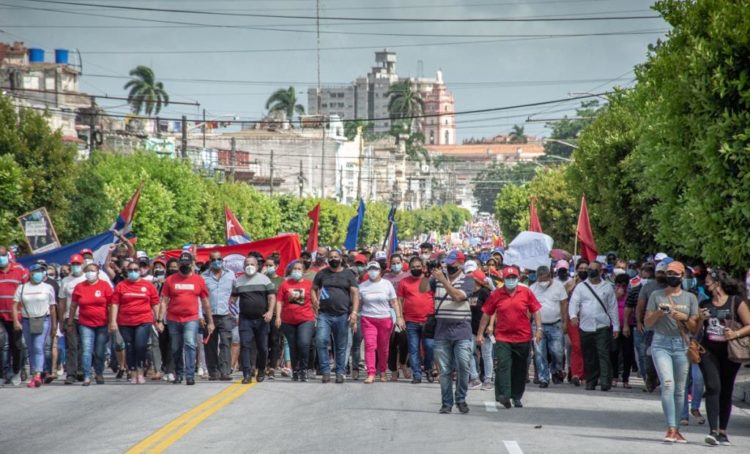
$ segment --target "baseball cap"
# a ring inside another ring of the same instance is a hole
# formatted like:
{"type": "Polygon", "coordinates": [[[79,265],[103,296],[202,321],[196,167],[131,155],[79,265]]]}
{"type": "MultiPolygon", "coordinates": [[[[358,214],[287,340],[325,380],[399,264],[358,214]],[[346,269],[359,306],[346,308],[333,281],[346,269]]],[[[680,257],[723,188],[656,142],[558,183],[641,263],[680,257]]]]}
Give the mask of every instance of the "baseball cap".
{"type": "Polygon", "coordinates": [[[368,263],[367,257],[362,254],[356,254],[354,258],[354,263],[361,263],[365,264],[368,263]]]}
{"type": "Polygon", "coordinates": [[[188,252],[182,252],[179,257],[178,262],[181,264],[192,264],[193,258],[192,254],[188,252]]]}
{"type": "Polygon", "coordinates": [[[465,255],[459,250],[452,250],[445,259],[445,263],[448,265],[452,265],[458,262],[463,262],[465,259],[465,255]]]}
{"type": "Polygon", "coordinates": [[[70,258],[70,263],[73,264],[82,264],[84,261],[82,255],[78,254],[72,254],[70,258]]]}
{"type": "Polygon", "coordinates": [[[137,251],[136,256],[137,260],[144,259],[144,258],[148,260],[149,259],[148,254],[144,251],[137,251]]]}
{"type": "Polygon", "coordinates": [[[30,265],[28,269],[30,272],[42,270],[43,270],[47,269],[42,265],[38,263],[33,263],[35,264],[30,265]]]}
{"type": "Polygon", "coordinates": [[[153,261],[153,263],[159,263],[163,265],[166,265],[166,258],[162,256],[157,256],[153,261]]]}
{"type": "Polygon", "coordinates": [[[380,264],[376,261],[372,261],[368,263],[367,264],[367,270],[374,269],[381,270],[380,264]]]}
{"type": "Polygon", "coordinates": [[[381,260],[387,260],[387,255],[385,251],[377,251],[374,258],[376,261],[381,260]]]}
{"type": "Polygon", "coordinates": [[[666,253],[660,252],[656,254],[655,253],[654,260],[657,261],[661,261],[669,257],[668,256],[666,253]]]}
{"type": "Polygon", "coordinates": [[[667,268],[667,267],[669,264],[664,261],[660,261],[655,267],[655,272],[666,272],[667,268]]]}
{"type": "Polygon", "coordinates": [[[80,251],[80,255],[83,255],[88,254],[93,255],[93,251],[92,250],[88,248],[85,248],[80,251]]]}
{"type": "Polygon", "coordinates": [[[519,277],[520,273],[520,271],[514,266],[511,266],[504,268],[502,272],[503,279],[506,279],[510,277],[519,277]]]}
{"type": "Polygon", "coordinates": [[[682,263],[678,261],[672,261],[672,262],[668,264],[666,270],[682,274],[685,272],[685,265],[682,263]]]}
{"type": "Polygon", "coordinates": [[[481,270],[477,269],[470,273],[471,275],[474,279],[475,280],[479,282],[485,282],[486,278],[486,277],[485,273],[481,270]]]}
{"type": "Polygon", "coordinates": [[[555,271],[562,269],[566,269],[566,271],[569,267],[568,263],[564,260],[561,259],[556,262],[555,267],[554,266],[555,271]]]}
{"type": "Polygon", "coordinates": [[[474,271],[478,269],[478,267],[477,263],[473,260],[467,260],[464,264],[464,273],[466,274],[470,274],[474,272],[474,271]]]}

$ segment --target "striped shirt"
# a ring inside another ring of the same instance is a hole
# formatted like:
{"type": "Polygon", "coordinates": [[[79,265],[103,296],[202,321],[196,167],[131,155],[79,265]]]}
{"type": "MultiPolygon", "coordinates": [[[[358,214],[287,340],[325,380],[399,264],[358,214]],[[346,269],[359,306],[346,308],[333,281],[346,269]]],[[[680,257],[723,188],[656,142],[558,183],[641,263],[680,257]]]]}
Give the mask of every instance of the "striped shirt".
{"type": "Polygon", "coordinates": [[[464,340],[472,338],[471,321],[471,310],[468,297],[474,293],[475,287],[474,279],[466,278],[462,271],[458,276],[451,281],[452,286],[463,293],[464,297],[458,300],[454,300],[447,292],[443,284],[439,282],[435,279],[431,279],[430,284],[435,294],[434,298],[436,311],[436,319],[437,321],[434,340],[464,340]]]}

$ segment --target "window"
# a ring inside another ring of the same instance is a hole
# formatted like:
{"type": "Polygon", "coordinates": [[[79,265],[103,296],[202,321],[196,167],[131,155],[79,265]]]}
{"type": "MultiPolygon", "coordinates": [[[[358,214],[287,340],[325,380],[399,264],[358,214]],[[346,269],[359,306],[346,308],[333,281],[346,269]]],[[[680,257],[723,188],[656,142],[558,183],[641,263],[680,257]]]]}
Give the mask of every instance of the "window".
{"type": "Polygon", "coordinates": [[[444,107],[444,111],[447,112],[448,112],[448,106],[447,105],[444,107]]]}
{"type": "Polygon", "coordinates": [[[322,103],[321,106],[321,108],[327,108],[328,106],[328,104],[326,103],[322,103]]]}
{"type": "Polygon", "coordinates": [[[449,125],[449,120],[447,119],[445,119],[445,125],[449,125]]]}
{"type": "Polygon", "coordinates": [[[444,144],[448,144],[450,143],[449,138],[450,138],[449,131],[445,131],[445,140],[444,144]]]}

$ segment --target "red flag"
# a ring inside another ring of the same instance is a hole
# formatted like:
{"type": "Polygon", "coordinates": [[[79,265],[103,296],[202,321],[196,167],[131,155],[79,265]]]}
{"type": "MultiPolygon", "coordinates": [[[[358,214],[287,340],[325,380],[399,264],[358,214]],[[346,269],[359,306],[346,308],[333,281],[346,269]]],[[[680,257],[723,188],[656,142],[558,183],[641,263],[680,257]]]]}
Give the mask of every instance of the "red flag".
{"type": "Polygon", "coordinates": [[[536,197],[532,197],[530,207],[530,214],[529,231],[543,233],[541,225],[538,216],[536,208],[536,197]]]}
{"type": "Polygon", "coordinates": [[[229,207],[225,204],[225,236],[227,245],[231,245],[247,243],[251,241],[250,236],[245,231],[229,207]]]}
{"type": "Polygon", "coordinates": [[[308,213],[308,217],[313,221],[311,226],[309,230],[307,242],[307,251],[311,253],[315,252],[318,247],[318,237],[320,209],[320,203],[319,203],[308,213]]]}
{"type": "Polygon", "coordinates": [[[590,261],[594,261],[597,256],[597,250],[590,224],[586,201],[585,194],[582,197],[576,235],[581,244],[580,256],[590,261]]]}

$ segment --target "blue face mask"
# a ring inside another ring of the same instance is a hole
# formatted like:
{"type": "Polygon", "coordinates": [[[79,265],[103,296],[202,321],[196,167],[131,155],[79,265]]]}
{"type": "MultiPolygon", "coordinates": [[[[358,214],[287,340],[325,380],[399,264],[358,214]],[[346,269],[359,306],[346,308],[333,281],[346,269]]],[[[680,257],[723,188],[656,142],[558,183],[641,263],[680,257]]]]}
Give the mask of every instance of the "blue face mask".
{"type": "Polygon", "coordinates": [[[71,273],[75,276],[80,276],[82,273],[82,266],[80,265],[72,265],[71,268],[71,273]]]}
{"type": "Polygon", "coordinates": [[[215,260],[211,261],[211,265],[212,269],[217,270],[222,268],[223,266],[223,260],[219,259],[217,260],[215,260]]]}
{"type": "Polygon", "coordinates": [[[37,284],[42,282],[46,273],[40,271],[36,271],[31,274],[31,278],[32,282],[37,283],[37,284]]]}
{"type": "Polygon", "coordinates": [[[504,284],[509,290],[513,290],[517,287],[518,283],[518,278],[509,278],[505,279],[504,284]]]}
{"type": "Polygon", "coordinates": [[[129,280],[134,282],[138,280],[140,277],[140,272],[138,271],[128,271],[127,276],[129,280]]]}
{"type": "Polygon", "coordinates": [[[535,273],[530,273],[528,276],[528,280],[530,284],[533,283],[535,283],[537,279],[537,277],[535,273]]]}
{"type": "Polygon", "coordinates": [[[0,267],[4,267],[8,265],[9,261],[9,257],[7,254],[5,255],[0,256],[0,267]]]}
{"type": "Polygon", "coordinates": [[[394,273],[400,273],[402,270],[402,265],[400,264],[395,264],[391,266],[391,271],[394,273]]]}
{"type": "Polygon", "coordinates": [[[628,269],[627,272],[627,274],[631,280],[632,279],[635,278],[637,274],[637,271],[634,269],[628,269]]]}
{"type": "Polygon", "coordinates": [[[300,271],[296,270],[291,272],[291,278],[296,281],[300,281],[302,279],[303,275],[304,274],[300,271]]]}

